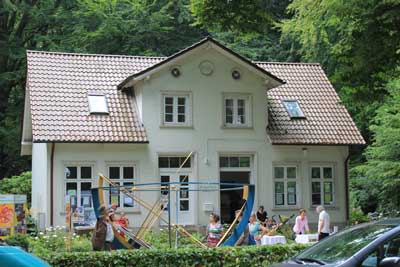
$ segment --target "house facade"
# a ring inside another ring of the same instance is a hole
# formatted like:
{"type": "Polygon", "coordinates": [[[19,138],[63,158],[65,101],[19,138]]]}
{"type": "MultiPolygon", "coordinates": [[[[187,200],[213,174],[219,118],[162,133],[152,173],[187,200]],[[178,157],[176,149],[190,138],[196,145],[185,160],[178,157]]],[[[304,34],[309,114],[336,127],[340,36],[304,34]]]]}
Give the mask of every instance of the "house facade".
{"type": "MultiPolygon", "coordinates": [[[[319,64],[251,62],[211,38],[207,38],[167,58],[60,53],[27,51],[28,64],[22,144],[22,155],[32,155],[32,210],[35,216],[41,216],[47,225],[61,225],[65,223],[66,196],[70,197],[73,207],[91,208],[90,188],[96,187],[99,172],[125,187],[145,183],[174,182],[212,182],[251,183],[256,185],[255,207],[264,205],[269,214],[291,215],[303,207],[309,211],[309,221],[316,222],[315,205],[324,205],[331,215],[332,224],[343,225],[347,220],[347,164],[350,145],[363,145],[364,141],[319,64]],[[178,172],[179,167],[191,152],[190,157],[178,172]]],[[[171,194],[172,201],[179,204],[170,208],[173,213],[178,209],[178,223],[186,225],[206,225],[210,212],[220,213],[223,221],[229,222],[235,209],[240,205],[240,191],[188,191],[182,186],[179,194],[171,194]]],[[[111,190],[106,197],[106,201],[119,204],[121,210],[125,211],[133,227],[139,227],[147,215],[148,211],[128,197],[111,190]]],[[[156,203],[163,191],[136,191],[137,196],[149,203],[156,203]]]]}

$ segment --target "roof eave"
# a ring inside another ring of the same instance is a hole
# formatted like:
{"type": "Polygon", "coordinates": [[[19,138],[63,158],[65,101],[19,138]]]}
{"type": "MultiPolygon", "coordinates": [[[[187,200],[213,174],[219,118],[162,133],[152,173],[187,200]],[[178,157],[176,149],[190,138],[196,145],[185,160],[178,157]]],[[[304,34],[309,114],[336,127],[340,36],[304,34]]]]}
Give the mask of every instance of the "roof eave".
{"type": "Polygon", "coordinates": [[[174,60],[175,60],[191,51],[204,45],[207,43],[211,43],[220,49],[237,58],[244,63],[250,66],[260,73],[273,80],[272,87],[276,87],[280,85],[287,83],[286,82],[269,72],[259,66],[255,63],[237,53],[223,45],[209,36],[200,41],[178,52],[155,64],[128,77],[117,86],[118,90],[127,87],[127,84],[132,85],[137,81],[141,80],[149,75],[154,72],[157,72],[159,68],[163,67],[167,63],[173,64],[174,60]]]}

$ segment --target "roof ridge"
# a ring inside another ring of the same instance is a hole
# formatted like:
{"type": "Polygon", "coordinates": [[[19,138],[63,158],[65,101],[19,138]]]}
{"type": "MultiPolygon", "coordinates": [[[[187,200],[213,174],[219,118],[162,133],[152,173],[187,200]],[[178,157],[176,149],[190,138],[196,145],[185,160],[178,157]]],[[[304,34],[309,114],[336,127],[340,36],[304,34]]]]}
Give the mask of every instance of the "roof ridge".
{"type": "Polygon", "coordinates": [[[321,66],[321,64],[317,62],[286,62],[268,61],[252,61],[256,64],[274,64],[279,65],[277,64],[284,65],[314,65],[321,66]]]}
{"type": "Polygon", "coordinates": [[[46,51],[32,50],[26,49],[27,53],[55,54],[58,55],[66,55],[85,56],[90,56],[109,57],[117,57],[136,58],[140,58],[159,59],[164,59],[168,57],[156,56],[150,56],[130,55],[110,54],[85,53],[68,52],[52,51],[46,51]]]}

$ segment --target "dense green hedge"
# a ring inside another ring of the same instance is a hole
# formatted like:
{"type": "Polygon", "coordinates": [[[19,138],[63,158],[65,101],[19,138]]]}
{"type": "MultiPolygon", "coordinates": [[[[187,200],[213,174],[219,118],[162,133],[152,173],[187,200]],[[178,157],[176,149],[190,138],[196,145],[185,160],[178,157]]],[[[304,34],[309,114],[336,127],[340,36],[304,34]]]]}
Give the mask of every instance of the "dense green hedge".
{"type": "Polygon", "coordinates": [[[109,252],[85,252],[63,253],[40,256],[54,266],[72,267],[85,266],[95,267],[112,266],[141,266],[145,267],[166,266],[194,266],[198,267],[203,266],[264,266],[290,258],[306,247],[303,245],[277,245],[273,246],[230,247],[214,249],[171,249],[163,250],[159,249],[145,250],[124,250],[109,252]]]}

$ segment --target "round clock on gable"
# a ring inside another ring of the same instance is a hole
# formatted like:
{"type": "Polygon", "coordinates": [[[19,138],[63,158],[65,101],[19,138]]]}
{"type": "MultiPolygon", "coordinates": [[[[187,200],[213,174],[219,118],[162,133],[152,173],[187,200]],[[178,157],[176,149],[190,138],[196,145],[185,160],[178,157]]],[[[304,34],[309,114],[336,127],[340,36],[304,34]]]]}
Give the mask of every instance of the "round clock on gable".
{"type": "Polygon", "coordinates": [[[207,60],[206,61],[202,61],[199,65],[200,72],[204,75],[206,76],[210,76],[213,72],[214,71],[214,67],[213,63],[207,60]]]}

